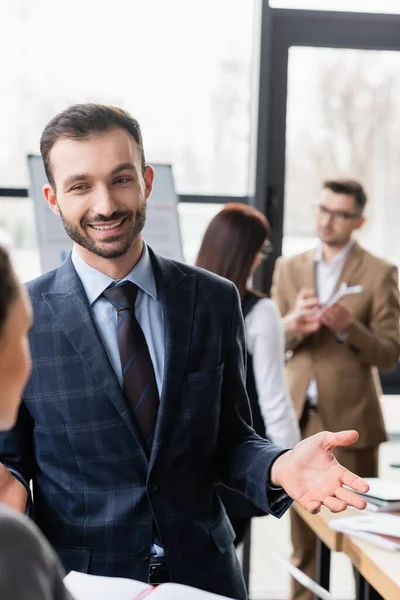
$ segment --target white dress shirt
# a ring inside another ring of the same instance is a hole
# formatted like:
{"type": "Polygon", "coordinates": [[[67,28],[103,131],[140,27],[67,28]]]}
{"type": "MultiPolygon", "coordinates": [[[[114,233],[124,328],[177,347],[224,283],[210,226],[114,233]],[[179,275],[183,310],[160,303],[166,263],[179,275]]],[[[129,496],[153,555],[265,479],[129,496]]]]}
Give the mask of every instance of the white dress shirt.
{"type": "Polygon", "coordinates": [[[284,374],[284,335],[280,316],[277,308],[271,299],[263,298],[257,302],[245,318],[247,349],[252,358],[254,376],[260,409],[265,425],[268,438],[276,445],[286,448],[293,448],[300,440],[300,432],[295,413],[293,404],[286,386],[284,374]]]}
{"type": "MultiPolygon", "coordinates": [[[[139,287],[135,305],[135,315],[140,325],[145,337],[153,366],[159,394],[161,397],[164,371],[164,315],[162,305],[158,298],[155,279],[149,252],[145,243],[143,243],[143,251],[140,259],[130,273],[119,282],[130,281],[139,287]]],[[[84,288],[86,293],[91,311],[100,336],[121,387],[123,381],[117,335],[117,312],[111,303],[104,298],[103,293],[114,280],[107,275],[89,266],[80,256],[74,246],[72,252],[71,259],[84,288]]]]}
{"type": "MultiPolygon", "coordinates": [[[[322,243],[316,249],[314,258],[315,268],[315,273],[316,291],[320,304],[323,305],[331,298],[351,248],[355,240],[351,240],[334,258],[330,263],[326,263],[323,258],[322,243]]],[[[314,406],[318,403],[318,393],[316,380],[312,378],[307,391],[307,396],[311,405],[314,406]]]]}

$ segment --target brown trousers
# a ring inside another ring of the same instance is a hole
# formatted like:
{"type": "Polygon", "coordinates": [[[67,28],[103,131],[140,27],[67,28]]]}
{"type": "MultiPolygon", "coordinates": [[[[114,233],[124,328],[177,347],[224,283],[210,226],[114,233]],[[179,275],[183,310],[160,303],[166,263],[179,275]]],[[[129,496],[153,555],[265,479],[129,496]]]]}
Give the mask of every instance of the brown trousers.
{"type": "MultiPolygon", "coordinates": [[[[316,544],[317,538],[313,532],[293,509],[290,510],[291,524],[291,536],[293,551],[291,560],[293,565],[297,567],[303,572],[315,580],[316,578],[316,544]]],[[[378,447],[351,450],[346,448],[338,448],[335,452],[338,461],[349,470],[362,477],[376,477],[378,473],[378,447]]],[[[302,439],[308,437],[324,430],[319,414],[312,412],[302,431],[302,439]]],[[[314,596],[310,591],[293,579],[291,585],[291,600],[314,600],[314,596]]]]}

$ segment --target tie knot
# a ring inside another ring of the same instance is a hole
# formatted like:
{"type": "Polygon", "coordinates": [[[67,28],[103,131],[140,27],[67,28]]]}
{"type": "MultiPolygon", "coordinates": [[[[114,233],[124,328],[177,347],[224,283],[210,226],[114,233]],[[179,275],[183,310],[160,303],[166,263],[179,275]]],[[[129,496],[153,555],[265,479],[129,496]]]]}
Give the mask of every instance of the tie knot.
{"type": "Polygon", "coordinates": [[[135,307],[135,304],[138,291],[138,286],[131,282],[128,281],[122,284],[107,288],[103,293],[103,295],[114,307],[117,311],[135,307]]]}

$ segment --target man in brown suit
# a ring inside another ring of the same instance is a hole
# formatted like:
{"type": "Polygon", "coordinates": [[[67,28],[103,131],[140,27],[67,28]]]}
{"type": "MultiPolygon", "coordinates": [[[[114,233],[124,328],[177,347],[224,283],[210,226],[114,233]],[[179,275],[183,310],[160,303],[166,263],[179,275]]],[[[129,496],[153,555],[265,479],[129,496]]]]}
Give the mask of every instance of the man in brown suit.
{"type": "MultiPolygon", "coordinates": [[[[378,475],[378,446],[387,439],[379,401],[380,389],[377,369],[390,370],[396,366],[400,355],[398,271],[395,266],[369,253],[354,241],[352,233],[364,224],[363,212],[367,199],[362,186],[353,180],[325,181],[319,203],[315,208],[317,233],[320,241],[318,248],[286,260],[279,260],[275,270],[272,294],[284,318],[288,361],[286,370],[289,389],[301,427],[303,438],[323,430],[358,429],[360,436],[358,442],[350,448],[337,449],[337,458],[347,468],[363,477],[372,477],[378,475]],[[349,286],[362,286],[362,292],[345,296],[333,306],[325,306],[344,281],[349,286]]],[[[291,516],[291,533],[293,548],[292,562],[304,572],[315,579],[316,537],[293,510],[291,516]]],[[[311,600],[313,594],[293,580],[291,597],[295,600],[311,600]]]]}

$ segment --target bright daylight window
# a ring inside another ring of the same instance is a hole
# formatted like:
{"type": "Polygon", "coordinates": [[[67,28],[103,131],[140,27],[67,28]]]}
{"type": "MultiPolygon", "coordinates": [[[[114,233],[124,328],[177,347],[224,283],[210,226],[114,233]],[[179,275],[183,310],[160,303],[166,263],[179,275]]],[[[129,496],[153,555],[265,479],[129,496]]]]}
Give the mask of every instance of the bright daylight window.
{"type": "MultiPolygon", "coordinates": [[[[70,104],[90,101],[118,105],[130,111],[142,125],[147,162],[172,163],[177,193],[223,195],[247,195],[250,134],[250,109],[254,6],[252,0],[205,0],[195,3],[184,0],[110,0],[58,0],[1,0],[0,19],[2,26],[0,41],[2,87],[0,97],[0,187],[24,187],[28,185],[26,158],[28,153],[37,153],[41,131],[50,118],[70,104]]],[[[11,236],[15,248],[25,252],[24,262],[18,261],[22,278],[37,275],[37,259],[33,259],[35,234],[30,200],[0,200],[0,230],[11,236]]],[[[182,238],[189,240],[184,249],[193,261],[201,234],[208,222],[209,211],[181,208],[182,238]],[[193,215],[200,219],[197,237],[193,238],[193,215]]]]}
{"type": "Polygon", "coordinates": [[[58,111],[75,102],[95,101],[119,105],[129,110],[142,125],[148,161],[172,163],[179,193],[246,195],[247,188],[250,121],[251,68],[253,35],[253,2],[246,0],[206,0],[196,3],[179,0],[110,0],[61,0],[57,2],[50,0],[2,0],[0,7],[2,30],[0,41],[2,90],[0,96],[0,186],[20,186],[27,183],[26,153],[37,152],[40,132],[48,120],[58,111]]]}

